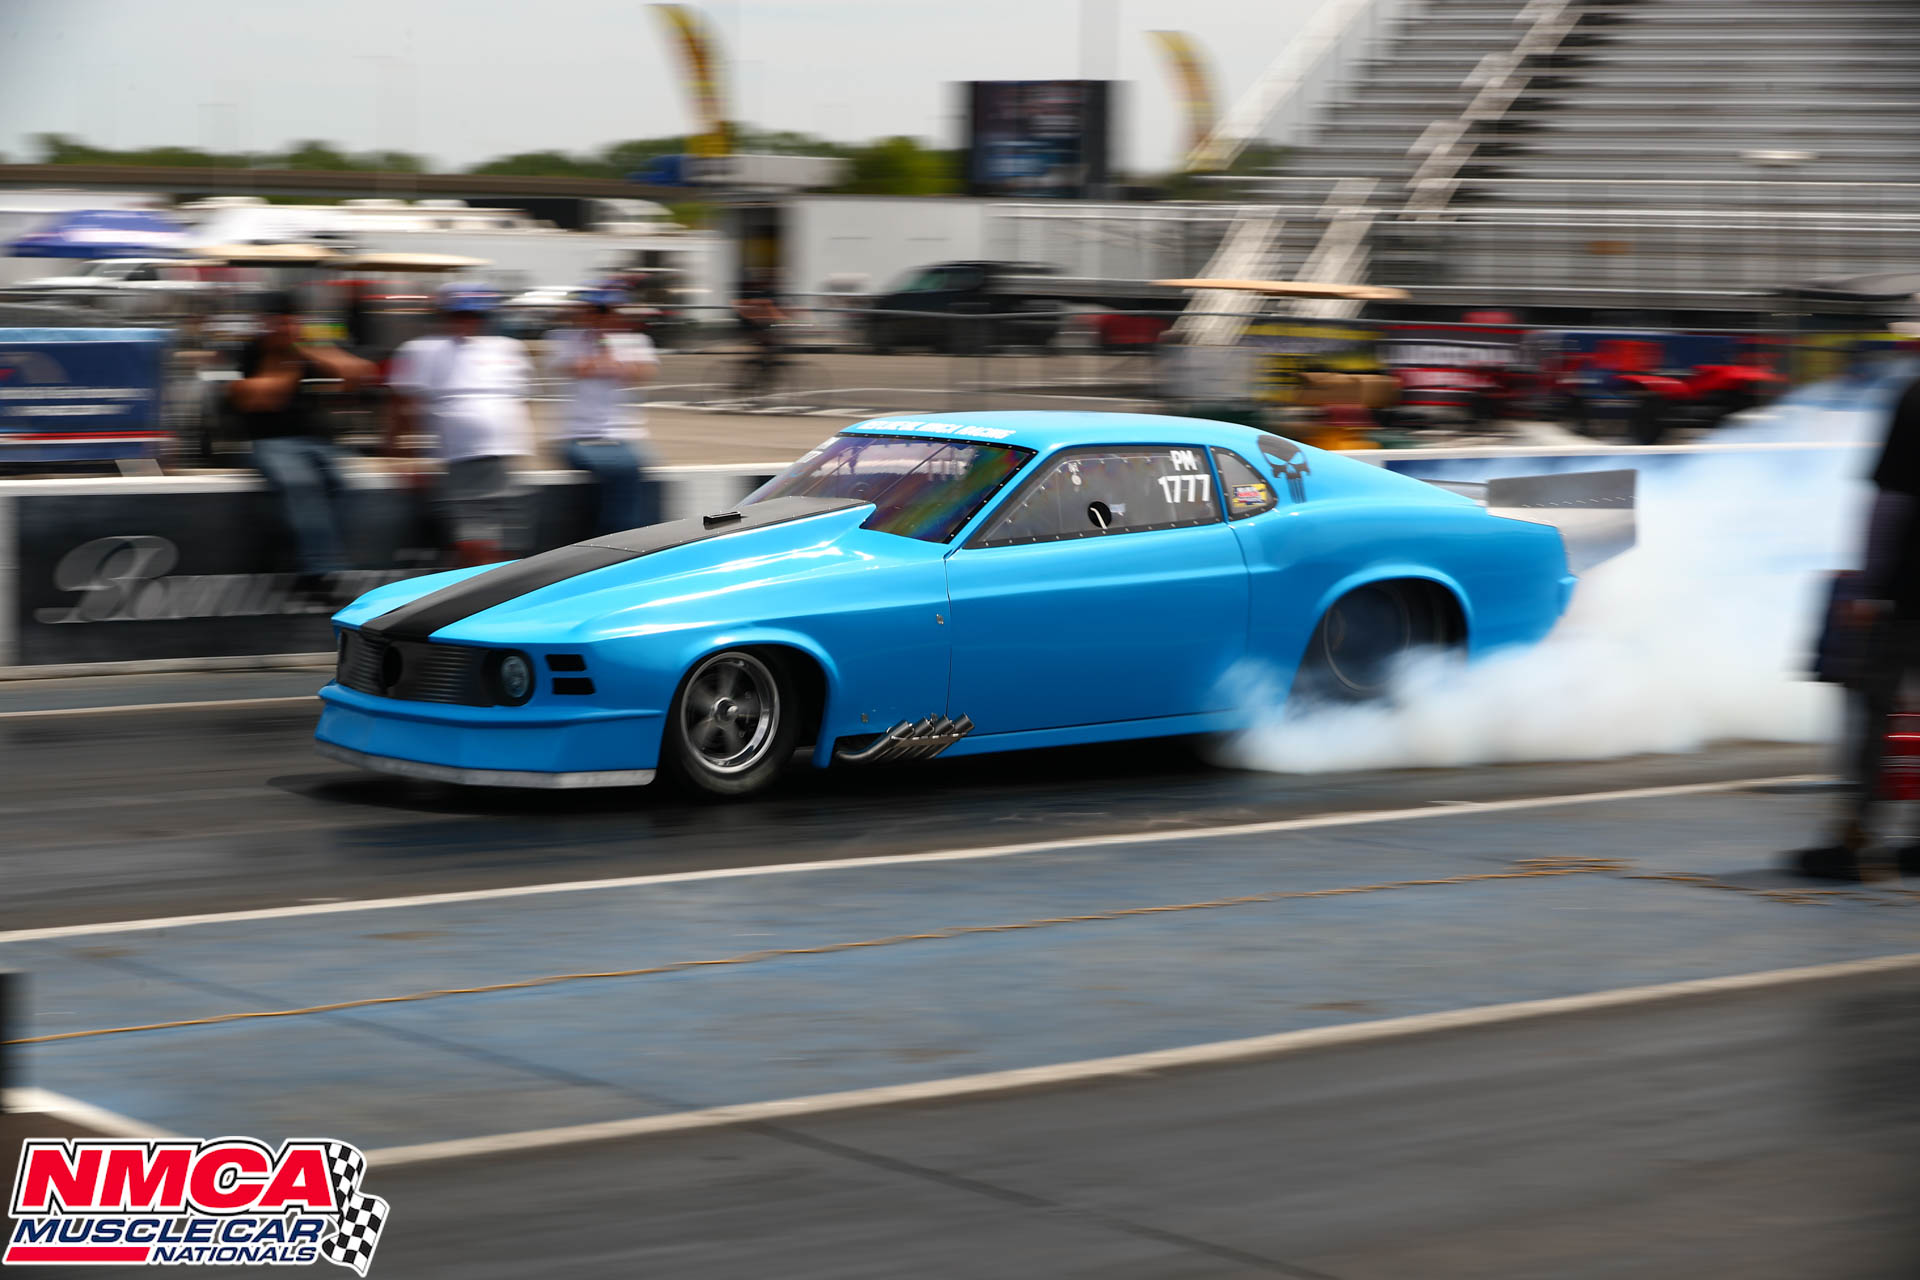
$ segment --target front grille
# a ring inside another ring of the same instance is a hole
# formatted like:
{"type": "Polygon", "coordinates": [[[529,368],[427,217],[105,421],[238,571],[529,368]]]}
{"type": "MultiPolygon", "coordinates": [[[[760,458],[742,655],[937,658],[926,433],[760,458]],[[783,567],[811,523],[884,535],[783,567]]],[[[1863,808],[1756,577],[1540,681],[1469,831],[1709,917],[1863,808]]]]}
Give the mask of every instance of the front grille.
{"type": "Polygon", "coordinates": [[[341,635],[341,648],[337,663],[336,680],[344,687],[372,695],[384,695],[385,687],[381,675],[382,661],[389,643],[383,638],[369,636],[357,631],[344,631],[341,635]]]}
{"type": "Polygon", "coordinates": [[[489,707],[498,704],[487,670],[491,650],[418,641],[396,641],[355,631],[343,631],[335,679],[343,686],[362,693],[404,700],[489,707]]]}

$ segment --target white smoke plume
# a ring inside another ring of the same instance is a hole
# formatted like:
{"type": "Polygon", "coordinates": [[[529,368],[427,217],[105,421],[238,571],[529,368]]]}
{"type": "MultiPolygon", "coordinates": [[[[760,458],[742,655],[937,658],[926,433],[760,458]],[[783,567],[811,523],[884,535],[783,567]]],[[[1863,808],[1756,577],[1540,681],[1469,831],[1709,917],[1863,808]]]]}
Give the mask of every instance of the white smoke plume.
{"type": "MultiPolygon", "coordinates": [[[[1398,672],[1390,699],[1357,707],[1288,708],[1282,690],[1256,670],[1239,673],[1244,701],[1269,709],[1227,749],[1232,764],[1286,773],[1586,759],[1696,750],[1715,740],[1815,741],[1831,736],[1840,708],[1837,691],[1806,678],[1827,572],[1854,564],[1873,451],[1858,444],[1877,440],[1885,422],[1882,394],[1836,407],[1813,396],[1799,397],[1711,438],[1715,444],[1758,443],[1754,452],[1671,455],[1640,469],[1637,547],[1586,574],[1561,625],[1540,645],[1491,655],[1470,665],[1428,654],[1412,657],[1398,672]],[[1834,445],[1820,450],[1785,450],[1769,443],[1796,438],[1834,445]]],[[[1633,463],[1626,458],[1552,469],[1595,469],[1633,463]]],[[[1527,474],[1525,458],[1488,474],[1527,474]]]]}

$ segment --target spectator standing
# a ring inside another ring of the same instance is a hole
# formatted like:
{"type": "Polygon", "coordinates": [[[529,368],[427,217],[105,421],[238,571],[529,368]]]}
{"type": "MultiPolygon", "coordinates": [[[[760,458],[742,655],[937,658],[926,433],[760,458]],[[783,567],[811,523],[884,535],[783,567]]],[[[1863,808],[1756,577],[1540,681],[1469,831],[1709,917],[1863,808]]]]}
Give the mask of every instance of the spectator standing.
{"type": "Polygon", "coordinates": [[[1875,820],[1881,809],[1888,725],[1909,674],[1920,672],[1920,381],[1914,381],[1896,401],[1884,446],[1871,479],[1877,492],[1868,519],[1862,568],[1834,604],[1829,626],[1837,629],[1823,647],[1846,655],[1839,665],[1852,699],[1847,760],[1850,788],[1840,823],[1830,843],[1792,854],[1791,868],[1812,878],[1857,882],[1878,872],[1920,873],[1920,844],[1909,844],[1890,857],[1878,848],[1875,820]]]}
{"type": "Polygon", "coordinates": [[[546,335],[546,361],[549,371],[567,385],[558,438],[564,442],[563,456],[566,466],[592,475],[596,494],[594,533],[605,534],[657,523],[660,517],[657,500],[644,472],[650,464],[642,409],[626,404],[626,392],[649,381],[658,370],[658,359],[652,339],[632,329],[619,307],[626,299],[617,289],[600,289],[587,294],[576,325],[546,335]]]}
{"type": "Polygon", "coordinates": [[[443,468],[437,500],[457,567],[481,565],[500,560],[509,548],[518,550],[523,498],[514,474],[517,460],[531,453],[533,436],[527,402],[532,366],[526,346],[516,339],[484,332],[497,298],[488,290],[456,284],[441,290],[437,304],[444,333],[411,340],[396,350],[388,383],[395,396],[387,431],[390,452],[400,453],[406,436],[424,429],[443,468]]]}
{"type": "Polygon", "coordinates": [[[283,520],[294,541],[299,576],[295,589],[303,594],[327,596],[330,576],[348,568],[339,512],[343,493],[339,452],[330,435],[314,386],[316,380],[334,380],[344,392],[356,389],[374,372],[368,363],[327,344],[302,341],[300,308],[291,294],[274,293],[263,301],[263,331],[243,345],[238,362],[239,378],[228,391],[251,446],[253,464],[275,496],[283,520]]]}
{"type": "Polygon", "coordinates": [[[744,287],[734,307],[744,336],[754,350],[751,360],[754,373],[753,390],[757,395],[771,388],[780,357],[780,338],[776,327],[787,322],[788,317],[778,304],[772,287],[763,281],[755,280],[744,287]]]}

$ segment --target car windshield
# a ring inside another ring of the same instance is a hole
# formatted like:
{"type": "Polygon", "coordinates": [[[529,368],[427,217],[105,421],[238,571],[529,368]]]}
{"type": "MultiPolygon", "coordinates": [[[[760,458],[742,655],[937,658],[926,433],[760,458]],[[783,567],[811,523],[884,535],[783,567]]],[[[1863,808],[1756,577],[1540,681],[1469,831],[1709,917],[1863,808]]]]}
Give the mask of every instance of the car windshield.
{"type": "Polygon", "coordinates": [[[802,458],[745,499],[748,503],[789,496],[841,497],[873,502],[877,509],[862,527],[931,542],[948,542],[1032,455],[1032,451],[1005,445],[872,435],[840,435],[802,458]]]}

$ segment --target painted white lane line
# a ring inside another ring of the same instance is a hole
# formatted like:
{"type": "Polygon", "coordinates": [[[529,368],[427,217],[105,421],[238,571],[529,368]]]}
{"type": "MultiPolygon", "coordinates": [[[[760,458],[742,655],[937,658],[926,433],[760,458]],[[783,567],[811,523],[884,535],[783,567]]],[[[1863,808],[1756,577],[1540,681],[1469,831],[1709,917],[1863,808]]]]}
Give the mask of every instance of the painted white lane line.
{"type": "Polygon", "coordinates": [[[314,703],[317,699],[317,693],[312,694],[220,700],[187,701],[6,711],[0,713],[0,720],[137,713],[141,712],[266,707],[314,703]]]}
{"type": "Polygon", "coordinates": [[[365,1153],[373,1169],[739,1125],[910,1103],[924,1103],[1246,1060],[1571,1014],[1920,968],[1920,952],[1866,959],[1625,988],[1324,1027],[1074,1062],[611,1121],[373,1150],[365,1153]]]}
{"type": "Polygon", "coordinates": [[[1,931],[0,944],[61,939],[197,926],[478,902],[565,893],[866,868],[1002,858],[1043,852],[1269,834],[1609,802],[1677,797],[1818,780],[1826,775],[1791,775],[1464,803],[1459,805],[1348,812],[1238,824],[1077,836],[981,847],[571,881],[325,903],[312,903],[222,912],[1,931]]]}
{"type": "Polygon", "coordinates": [[[10,1113],[47,1115],[105,1136],[163,1140],[178,1137],[172,1133],[116,1113],[49,1090],[29,1087],[19,1087],[5,1090],[5,1110],[10,1113]]]}

